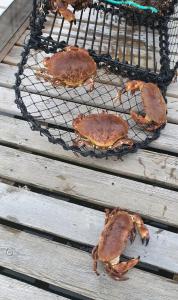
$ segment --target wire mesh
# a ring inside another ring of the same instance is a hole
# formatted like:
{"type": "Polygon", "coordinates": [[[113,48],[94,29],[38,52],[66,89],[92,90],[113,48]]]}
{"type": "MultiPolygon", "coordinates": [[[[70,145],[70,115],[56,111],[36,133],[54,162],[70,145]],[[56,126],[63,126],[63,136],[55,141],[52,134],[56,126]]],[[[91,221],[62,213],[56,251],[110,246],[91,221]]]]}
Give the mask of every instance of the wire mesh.
{"type": "Polygon", "coordinates": [[[17,75],[16,86],[16,103],[21,110],[23,115],[30,123],[32,129],[39,130],[42,134],[47,136],[50,142],[60,144],[67,150],[72,150],[79,153],[84,156],[90,155],[97,157],[102,157],[115,156],[119,157],[126,153],[135,151],[140,147],[144,147],[153,140],[158,137],[160,133],[160,129],[153,132],[148,132],[145,127],[140,126],[134,122],[130,115],[130,111],[133,110],[141,114],[144,113],[140,92],[137,92],[133,95],[126,93],[122,95],[121,102],[117,96],[119,91],[123,88],[124,82],[128,79],[112,72],[112,65],[108,63],[98,63],[97,74],[93,91],[89,91],[88,85],[75,88],[69,88],[61,86],[55,87],[49,81],[45,81],[42,77],[37,76],[36,72],[43,67],[43,61],[46,56],[51,56],[51,53],[46,54],[43,50],[35,50],[30,48],[30,43],[25,47],[25,51],[22,55],[22,61],[19,67],[19,71],[17,75]],[[76,135],[72,123],[75,118],[81,115],[87,115],[104,112],[105,111],[109,114],[119,115],[128,122],[129,128],[128,137],[133,139],[134,143],[133,147],[124,146],[113,149],[102,150],[95,147],[80,146],[76,146],[74,142],[76,135]]]}
{"type": "Polygon", "coordinates": [[[158,16],[166,16],[173,13],[174,11],[174,4],[178,1],[176,0],[163,0],[165,1],[159,0],[133,0],[129,1],[125,0],[103,0],[100,2],[104,2],[112,4],[119,8],[127,9],[128,10],[133,11],[133,10],[137,13],[143,14],[148,17],[153,19],[158,18],[160,17],[158,16]]]}
{"type": "Polygon", "coordinates": [[[161,88],[166,90],[166,86],[170,83],[175,73],[176,57],[172,60],[172,48],[177,48],[177,40],[174,32],[177,28],[178,6],[177,1],[173,1],[174,5],[174,13],[169,16],[157,18],[143,17],[143,14],[137,14],[135,11],[123,9],[119,9],[115,6],[108,4],[103,1],[93,1],[92,5],[84,10],[77,11],[73,10],[76,17],[76,22],[69,22],[65,20],[56,12],[50,12],[49,8],[49,4],[47,0],[36,1],[38,3],[31,27],[31,41],[36,49],[40,48],[50,52],[56,52],[62,42],[69,45],[77,45],[92,51],[99,60],[102,55],[108,54],[113,62],[117,62],[116,67],[119,68],[120,73],[127,75],[130,78],[136,78],[157,83],[161,88]]]}
{"type": "Polygon", "coordinates": [[[170,67],[174,74],[176,73],[178,66],[178,5],[176,5],[174,11],[174,12],[168,20],[167,24],[168,28],[168,35],[169,51],[170,67]]]}
{"type": "Polygon", "coordinates": [[[153,21],[153,30],[149,30],[146,25],[141,25],[141,23],[135,24],[133,17],[124,17],[118,10],[118,15],[116,15],[114,10],[111,12],[107,11],[108,4],[105,4],[106,10],[97,10],[94,8],[88,8],[84,11],[79,11],[75,13],[77,18],[76,23],[70,23],[62,18],[61,19],[57,13],[47,19],[43,32],[42,39],[47,40],[48,42],[48,48],[52,41],[57,43],[64,40],[68,45],[77,45],[95,51],[98,55],[106,53],[109,53],[113,59],[119,60],[120,62],[138,66],[147,69],[149,69],[155,72],[159,71],[160,66],[159,63],[160,58],[159,53],[159,43],[158,38],[159,30],[156,23],[153,21]],[[59,30],[55,28],[61,28],[59,30]]]}

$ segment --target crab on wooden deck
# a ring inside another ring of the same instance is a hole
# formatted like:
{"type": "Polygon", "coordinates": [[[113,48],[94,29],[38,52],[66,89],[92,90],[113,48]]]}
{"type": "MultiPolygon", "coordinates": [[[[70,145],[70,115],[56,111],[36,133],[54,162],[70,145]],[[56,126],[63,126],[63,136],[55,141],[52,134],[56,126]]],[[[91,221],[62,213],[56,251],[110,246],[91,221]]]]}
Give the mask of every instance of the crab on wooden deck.
{"type": "Polygon", "coordinates": [[[91,4],[92,1],[90,0],[50,0],[50,4],[51,8],[52,11],[56,11],[64,17],[64,19],[65,19],[70,22],[73,21],[75,21],[75,15],[69,8],[68,10],[68,5],[72,5],[75,9],[75,10],[79,10],[83,9],[87,7],[91,4]]]}
{"type": "Polygon", "coordinates": [[[159,128],[165,124],[167,120],[166,113],[167,115],[167,107],[163,97],[160,90],[156,84],[143,82],[144,81],[135,80],[126,82],[125,87],[125,91],[130,91],[132,95],[136,91],[140,90],[145,114],[145,116],[140,115],[139,116],[137,112],[131,110],[131,116],[135,122],[143,126],[146,125],[146,130],[151,131],[155,130],[159,128]]]}
{"type": "Polygon", "coordinates": [[[96,74],[97,69],[95,61],[93,59],[89,54],[87,50],[73,46],[64,47],[64,51],[57,52],[50,57],[46,57],[43,61],[45,68],[41,68],[36,72],[36,76],[44,78],[44,80],[49,81],[56,87],[61,85],[63,86],[75,88],[84,85],[89,85],[90,92],[94,87],[94,78],[96,74]]]}
{"type": "Polygon", "coordinates": [[[80,115],[73,120],[73,127],[75,130],[78,137],[74,140],[74,144],[78,146],[84,146],[93,147],[97,149],[113,149],[121,147],[123,145],[127,145],[132,148],[133,144],[133,140],[127,137],[129,127],[127,122],[121,118],[122,117],[104,112],[100,113],[87,115],[80,115]]]}
{"type": "Polygon", "coordinates": [[[131,214],[118,208],[116,208],[110,212],[109,210],[106,210],[105,226],[100,236],[98,245],[93,248],[92,255],[94,262],[93,268],[97,275],[100,275],[97,271],[97,261],[100,261],[104,263],[106,271],[113,279],[118,280],[124,280],[128,279],[123,276],[127,271],[135,266],[139,262],[139,258],[133,258],[126,262],[120,262],[120,256],[123,252],[126,246],[128,237],[132,243],[135,238],[137,229],[141,237],[143,244],[147,245],[149,241],[149,232],[147,228],[144,224],[140,216],[135,214],[131,214]]]}

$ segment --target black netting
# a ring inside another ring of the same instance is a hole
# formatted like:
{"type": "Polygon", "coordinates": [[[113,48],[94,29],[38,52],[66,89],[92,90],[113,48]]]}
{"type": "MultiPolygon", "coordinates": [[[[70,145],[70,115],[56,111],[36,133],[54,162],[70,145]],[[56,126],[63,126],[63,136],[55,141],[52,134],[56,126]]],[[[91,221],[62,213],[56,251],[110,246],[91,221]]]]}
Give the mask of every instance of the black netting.
{"type": "Polygon", "coordinates": [[[167,27],[168,25],[168,35],[169,51],[170,67],[174,74],[177,70],[178,66],[178,5],[175,5],[175,9],[174,12],[168,20],[167,27]]]}
{"type": "Polygon", "coordinates": [[[99,60],[101,55],[109,54],[111,60],[114,61],[121,74],[126,75],[130,78],[136,78],[157,83],[163,89],[170,83],[174,75],[173,72],[177,62],[177,56],[173,57],[172,49],[176,49],[177,45],[176,31],[177,29],[178,5],[176,0],[173,9],[171,9],[169,16],[156,18],[152,18],[146,14],[140,14],[131,10],[119,9],[115,6],[104,3],[104,1],[93,1],[92,6],[84,10],[76,11],[72,9],[75,13],[76,17],[76,22],[70,23],[59,16],[59,13],[49,12],[49,2],[46,0],[37,1],[38,5],[31,23],[31,40],[34,48],[41,48],[46,51],[55,52],[60,46],[61,42],[70,45],[77,45],[92,51],[99,60]]]}
{"type": "Polygon", "coordinates": [[[122,95],[122,101],[116,100],[118,93],[123,87],[124,81],[129,80],[111,72],[111,66],[107,63],[99,63],[98,67],[94,90],[90,92],[87,85],[73,89],[74,88],[54,87],[50,82],[46,82],[43,78],[36,76],[36,71],[43,67],[43,60],[47,55],[44,51],[29,49],[29,44],[24,54],[19,74],[17,76],[17,84],[16,89],[17,99],[16,101],[22,112],[24,117],[30,122],[32,129],[39,130],[48,137],[51,142],[61,144],[64,148],[73,150],[85,156],[88,155],[99,157],[105,157],[112,155],[120,156],[127,152],[134,151],[139,147],[144,146],[159,136],[159,129],[155,132],[147,132],[144,128],[137,125],[132,119],[130,115],[130,109],[143,113],[143,107],[139,91],[132,96],[126,93],[122,95]],[[81,114],[87,115],[104,111],[121,116],[129,123],[129,130],[128,137],[134,140],[134,146],[130,149],[126,146],[112,150],[102,150],[86,147],[78,147],[74,145],[73,140],[77,137],[72,126],[72,121],[81,114]]]}
{"type": "Polygon", "coordinates": [[[144,114],[140,91],[132,96],[126,93],[122,97],[122,102],[114,100],[118,93],[128,79],[139,79],[144,81],[157,83],[165,96],[167,86],[171,81],[175,74],[177,66],[177,35],[178,5],[174,4],[174,13],[170,12],[166,17],[151,18],[144,14],[138,14],[133,10],[120,9],[97,0],[87,9],[75,12],[76,18],[76,23],[69,23],[56,13],[49,12],[49,0],[34,0],[34,8],[32,13],[30,37],[23,54],[16,82],[16,102],[24,117],[30,124],[33,130],[39,130],[41,134],[47,136],[50,142],[60,144],[67,150],[72,150],[86,156],[107,157],[113,155],[119,157],[126,153],[135,151],[140,147],[144,147],[159,136],[161,128],[153,132],[149,132],[143,127],[137,125],[130,116],[130,111],[134,110],[144,114]],[[36,76],[36,72],[43,67],[43,61],[46,56],[51,56],[56,52],[62,50],[67,45],[74,45],[86,48],[97,63],[98,68],[94,89],[91,93],[86,85],[74,89],[54,86],[48,81],[36,76]],[[132,148],[125,146],[112,150],[99,150],[94,148],[76,146],[73,142],[76,137],[72,124],[73,120],[81,114],[86,115],[103,112],[102,111],[122,116],[129,123],[129,130],[128,137],[134,140],[134,144],[132,148]]]}

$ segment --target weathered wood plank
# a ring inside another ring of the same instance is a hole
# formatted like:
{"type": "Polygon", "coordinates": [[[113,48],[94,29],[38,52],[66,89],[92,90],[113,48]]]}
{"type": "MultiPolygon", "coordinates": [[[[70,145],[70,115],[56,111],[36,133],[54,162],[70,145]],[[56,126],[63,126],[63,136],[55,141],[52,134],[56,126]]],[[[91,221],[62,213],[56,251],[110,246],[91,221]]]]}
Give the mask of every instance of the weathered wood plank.
{"type": "Polygon", "coordinates": [[[0,300],[25,300],[23,299],[30,300],[65,300],[66,298],[50,293],[38,288],[32,286],[17,280],[10,278],[9,277],[0,275],[0,288],[1,286],[0,300]]]}
{"type": "Polygon", "coordinates": [[[140,299],[155,300],[177,300],[178,285],[173,283],[173,281],[136,269],[131,270],[129,273],[129,279],[126,284],[123,282],[118,282],[113,280],[107,276],[102,271],[100,276],[97,277],[92,270],[92,262],[91,255],[82,251],[58,244],[57,243],[16,230],[1,226],[0,229],[1,243],[6,250],[7,248],[12,249],[13,255],[1,255],[1,265],[8,268],[39,279],[52,284],[72,291],[88,297],[99,300],[101,299],[105,300],[128,299],[138,300],[138,293],[140,298],[140,299]]]}
{"type": "MultiPolygon", "coordinates": [[[[178,116],[177,112],[178,108],[178,100],[173,97],[168,97],[168,121],[170,121],[174,123],[178,123],[178,116]]],[[[5,58],[4,61],[5,62],[8,64],[14,64],[16,65],[20,60],[20,55],[22,51],[22,48],[20,47],[14,46],[5,58]]]]}
{"type": "MultiPolygon", "coordinates": [[[[17,71],[17,67],[12,65],[0,64],[1,71],[0,78],[0,82],[1,86],[10,87],[14,84],[15,80],[14,73],[18,72],[17,71]]],[[[174,82],[176,83],[172,83],[168,88],[167,96],[176,97],[177,99],[178,95],[177,92],[178,82],[174,82]]]]}
{"type": "Polygon", "coordinates": [[[31,131],[28,124],[24,121],[11,118],[4,116],[0,116],[0,141],[4,144],[15,146],[21,149],[26,149],[33,152],[37,152],[40,154],[44,154],[71,162],[78,163],[84,166],[99,168],[101,170],[123,175],[130,176],[134,178],[140,178],[150,182],[159,183],[168,187],[178,187],[178,172],[177,167],[178,163],[178,159],[169,155],[152,152],[151,151],[141,150],[136,153],[122,157],[122,160],[118,160],[116,164],[115,159],[103,160],[91,158],[77,157],[70,151],[66,151],[60,146],[49,143],[47,139],[43,137],[42,138],[38,132],[31,131]]]}
{"type": "Polygon", "coordinates": [[[147,184],[99,172],[62,162],[45,158],[2,146],[0,146],[0,162],[1,160],[0,176],[6,179],[12,180],[54,192],[65,194],[67,196],[71,196],[81,200],[107,207],[112,206],[118,206],[139,213],[152,219],[177,226],[178,224],[177,214],[178,204],[178,192],[172,191],[147,184]]]}
{"type": "MultiPolygon", "coordinates": [[[[56,96],[60,97],[59,96],[58,92],[54,89],[50,91],[50,95],[54,97],[56,96]]],[[[58,122],[62,125],[64,122],[63,117],[60,121],[60,115],[58,114],[59,113],[54,111],[54,112],[57,116],[58,122]]],[[[30,92],[34,92],[36,91],[36,87],[32,85],[31,84],[31,88],[30,86],[28,88],[30,92]]],[[[84,113],[86,110],[86,106],[83,107],[83,109],[81,105],[80,109],[80,113],[84,113]]],[[[44,87],[42,85],[38,85],[38,91],[43,90],[44,90],[44,87]]],[[[98,99],[97,102],[98,102],[97,105],[102,107],[102,103],[100,103],[100,98],[96,98],[98,99]]],[[[116,93],[117,89],[117,87],[115,91],[114,92],[113,87],[110,87],[113,92],[113,98],[116,93]]],[[[47,117],[45,114],[44,116],[45,112],[44,110],[43,117],[44,118],[46,118],[46,116],[49,120],[49,115],[47,111],[47,117]]],[[[47,90],[45,93],[44,91],[42,92],[44,95],[48,95],[48,94],[47,90]]],[[[110,105],[108,101],[107,107],[108,106],[109,109],[111,107],[111,103],[110,105]]],[[[69,119],[71,120],[71,115],[68,115],[69,119]]],[[[34,76],[34,83],[35,81],[36,80],[34,76]]],[[[30,85],[30,82],[25,82],[28,83],[30,85]]],[[[75,101],[80,101],[76,99],[75,101]]],[[[74,106],[72,103],[70,104],[74,106]]],[[[64,108],[65,110],[65,106],[64,104],[64,108]]],[[[127,110],[127,106],[125,109],[127,110]]],[[[109,88],[109,86],[106,87],[109,88]]],[[[66,96],[67,98],[67,93],[66,96]]],[[[118,109],[119,111],[119,106],[118,109]]],[[[7,80],[6,78],[5,80],[7,80]]],[[[27,73],[27,70],[26,71],[27,73]]],[[[80,100],[81,102],[81,99],[80,100]]],[[[53,103],[52,104],[53,106],[53,103]]],[[[88,108],[87,109],[88,111],[88,108]]],[[[77,111],[78,113],[78,110],[77,111]]]]}
{"type": "MultiPolygon", "coordinates": [[[[20,58],[20,55],[22,51],[22,48],[18,46],[14,46],[6,56],[3,61],[6,63],[11,64],[15,64],[15,65],[19,62],[20,58]]],[[[138,64],[138,51],[134,49],[133,52],[133,64],[138,64]]],[[[146,66],[145,63],[146,63],[145,59],[146,55],[145,52],[141,51],[141,59],[140,63],[142,66],[146,66]]],[[[126,58],[125,58],[129,63],[131,56],[131,50],[130,45],[126,50],[126,58]]],[[[148,54],[149,56],[149,66],[151,70],[153,68],[152,63],[153,65],[153,60],[152,56],[148,54]]],[[[123,49],[119,48],[118,53],[119,56],[122,56],[122,50],[123,49]]],[[[86,49],[88,47],[89,49],[89,44],[87,41],[86,45],[86,49]]],[[[159,56],[157,55],[158,62],[160,60],[159,56]]],[[[97,48],[99,49],[99,44],[98,42],[97,48]]],[[[104,48],[106,48],[105,50],[107,53],[107,47],[104,48]]],[[[158,66],[158,70],[160,68],[159,64],[158,66]]],[[[113,50],[114,52],[114,47],[113,50]]],[[[82,44],[81,45],[82,47],[82,44]]]]}
{"type": "Polygon", "coordinates": [[[0,17],[2,15],[5,9],[0,7],[0,17]]]}
{"type": "MultiPolygon", "coordinates": [[[[140,63],[141,66],[144,67],[146,66],[146,55],[144,42],[141,42],[140,47],[140,61],[138,61],[138,40],[135,38],[133,41],[133,49],[132,60],[132,64],[138,65],[140,63]]],[[[129,63],[131,63],[131,40],[128,40],[126,45],[125,56],[125,60],[129,63]]],[[[153,60],[152,45],[151,45],[149,50],[148,53],[148,67],[152,70],[154,66],[153,60]]],[[[20,38],[17,42],[16,45],[21,46],[23,46],[24,42],[24,41],[29,34],[29,30],[27,30],[20,38]]],[[[160,59],[159,52],[156,48],[155,50],[156,66],[157,73],[159,71],[160,67],[160,59]]],[[[123,47],[119,45],[118,50],[118,58],[119,58],[121,62],[123,58],[123,47]]],[[[110,54],[115,55],[116,46],[115,45],[115,41],[113,41],[110,46],[110,54]]],[[[108,51],[108,44],[107,42],[103,42],[102,51],[107,53],[108,51]]],[[[99,51],[100,44],[99,40],[95,39],[95,45],[94,50],[99,51]]],[[[90,49],[91,47],[91,38],[86,40],[85,48],[90,49]]],[[[75,44],[75,34],[71,33],[70,41],[70,44],[75,44]]],[[[65,34],[61,34],[61,36],[60,40],[66,40],[67,30],[65,34]]],[[[79,41],[79,46],[83,47],[83,40],[79,41]]],[[[56,38],[56,34],[52,34],[52,38],[55,40],[56,38]]],[[[44,36],[48,36],[49,32],[44,32],[44,36]]],[[[177,60],[178,58],[177,54],[175,54],[175,59],[177,56],[177,60]]],[[[122,41],[121,44],[122,46],[122,41]]]]}
{"type": "MultiPolygon", "coordinates": [[[[159,148],[157,149],[173,152],[178,153],[178,128],[176,125],[168,123],[165,128],[166,129],[162,130],[161,135],[156,141],[152,142],[151,146],[154,148],[159,148]]],[[[16,105],[14,102],[15,95],[13,90],[4,87],[0,87],[0,108],[1,112],[2,112],[15,115],[20,115],[20,110],[18,110],[16,105]]],[[[171,103],[174,103],[175,114],[173,113],[176,118],[176,113],[178,101],[175,98],[175,102],[173,99],[171,103]]],[[[178,122],[178,119],[174,120],[178,122]]]]}
{"type": "MultiPolygon", "coordinates": [[[[0,45],[0,62],[4,56],[6,52],[5,51],[6,46],[13,36],[24,23],[28,17],[31,12],[32,6],[32,1],[24,0],[14,0],[12,3],[3,14],[1,17],[0,22],[0,34],[1,38],[0,45]],[[11,20],[11,22],[8,21],[11,20]]],[[[24,30],[26,29],[25,27],[24,30]]]]}
{"type": "MultiPolygon", "coordinates": [[[[127,35],[124,39],[125,31],[125,21],[126,20],[122,19],[119,29],[119,43],[122,43],[122,41],[125,41],[127,46],[127,44],[131,44],[133,38],[134,47],[138,49],[138,39],[140,42],[140,47],[146,51],[146,46],[149,51],[153,53],[153,31],[149,29],[147,32],[148,34],[148,41],[146,44],[146,31],[145,27],[141,27],[139,32],[138,26],[135,26],[133,34],[132,27],[128,25],[126,31],[127,35]]],[[[117,41],[116,39],[118,28],[118,23],[112,23],[112,31],[110,27],[111,19],[110,19],[109,23],[105,22],[103,38],[103,44],[108,45],[109,37],[111,38],[111,43],[114,43],[115,46],[117,41]]],[[[80,34],[77,41],[83,42],[79,40],[84,39],[87,27],[86,20],[87,20],[87,16],[85,20],[82,19],[80,27],[80,34]]],[[[97,21],[97,29],[95,35],[95,40],[100,42],[102,34],[103,28],[103,18],[101,23],[97,21]]],[[[53,28],[52,34],[57,37],[59,33],[62,21],[62,18],[57,18],[53,28]]],[[[95,29],[95,23],[90,22],[88,29],[87,36],[87,40],[93,41],[93,36],[95,29]]],[[[44,35],[50,33],[53,21],[53,18],[49,17],[51,18],[47,18],[47,22],[45,23],[45,27],[43,30],[44,35]]],[[[64,21],[63,27],[61,32],[62,36],[68,36],[70,25],[68,21],[64,21]]],[[[159,36],[157,30],[155,30],[155,34],[154,38],[156,51],[159,52],[159,36]]],[[[77,24],[72,26],[70,36],[76,37],[77,31],[78,31],[79,21],[77,21],[77,24]]]]}
{"type": "MultiPolygon", "coordinates": [[[[0,217],[4,219],[49,233],[51,233],[64,238],[84,244],[93,246],[97,244],[100,233],[104,225],[104,215],[102,212],[72,204],[61,200],[30,192],[20,188],[19,189],[5,184],[0,183],[0,217]]],[[[174,273],[178,272],[178,260],[177,256],[178,242],[178,235],[152,226],[148,226],[151,238],[147,247],[141,245],[140,237],[137,235],[136,239],[132,245],[128,242],[127,250],[122,253],[128,257],[136,257],[140,254],[141,262],[147,263],[174,273]]]]}
{"type": "Polygon", "coordinates": [[[7,8],[13,1],[14,0],[9,0],[3,1],[5,0],[0,0],[0,7],[7,8]]]}

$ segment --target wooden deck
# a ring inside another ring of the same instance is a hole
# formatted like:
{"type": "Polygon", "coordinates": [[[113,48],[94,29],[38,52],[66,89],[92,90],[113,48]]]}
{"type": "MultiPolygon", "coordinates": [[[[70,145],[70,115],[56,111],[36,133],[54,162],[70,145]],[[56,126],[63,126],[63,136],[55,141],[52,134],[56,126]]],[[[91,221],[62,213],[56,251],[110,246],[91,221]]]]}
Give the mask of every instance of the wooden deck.
{"type": "Polygon", "coordinates": [[[0,0],[0,15],[6,10],[13,1],[14,0],[9,0],[3,1],[5,0],[0,0]]]}
{"type": "MultiPolygon", "coordinates": [[[[168,100],[168,122],[159,139],[153,142],[147,150],[140,150],[136,153],[128,155],[119,160],[110,159],[106,160],[77,157],[71,152],[64,151],[61,147],[49,143],[45,137],[41,137],[38,132],[31,131],[28,124],[22,117],[14,102],[14,74],[17,70],[24,39],[28,31],[27,29],[5,57],[0,65],[0,241],[0,300],[8,299],[47,300],[59,299],[136,300],[177,300],[178,291],[178,232],[178,83],[171,84],[167,92],[168,100]],[[108,277],[100,265],[101,276],[97,277],[92,270],[91,248],[97,243],[99,234],[103,228],[104,216],[104,208],[116,206],[141,214],[148,225],[151,237],[148,247],[142,246],[139,236],[131,247],[130,243],[124,254],[127,258],[141,256],[141,263],[128,273],[129,281],[116,282],[108,277]]],[[[52,20],[50,16],[48,20],[48,26],[52,20]]]]}

